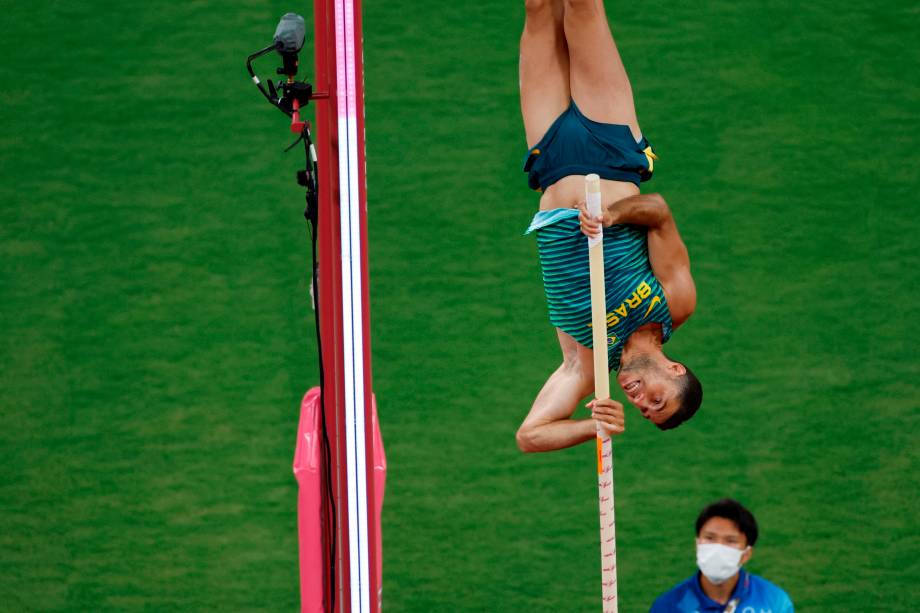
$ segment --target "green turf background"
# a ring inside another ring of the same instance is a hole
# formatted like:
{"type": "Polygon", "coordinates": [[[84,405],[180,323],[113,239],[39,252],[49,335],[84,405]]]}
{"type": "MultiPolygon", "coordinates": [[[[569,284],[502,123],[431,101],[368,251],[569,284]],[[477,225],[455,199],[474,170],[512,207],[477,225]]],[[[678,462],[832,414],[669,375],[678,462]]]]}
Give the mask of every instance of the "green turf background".
{"type": "MultiPolygon", "coordinates": [[[[310,11],[305,2],[3,2],[0,53],[0,611],[292,611],[298,604],[294,483],[291,466],[299,397],[317,381],[301,191],[292,181],[300,153],[281,154],[289,139],[283,117],[263,102],[243,70],[244,55],[267,43],[282,11],[310,11]]],[[[644,611],[656,595],[693,571],[692,521],[703,503],[730,494],[752,507],[763,533],[749,568],[784,586],[801,611],[912,611],[920,601],[918,517],[918,258],[919,12],[912,2],[653,2],[608,5],[644,129],[662,156],[652,186],[671,201],[693,260],[700,299],[696,315],[668,347],[706,383],[705,409],[685,428],[663,435],[631,412],[627,434],[615,443],[621,612],[644,611]]],[[[518,167],[524,146],[518,108],[516,62],[523,3],[368,0],[365,6],[368,183],[374,377],[389,464],[385,512],[385,608],[390,611],[596,611],[599,597],[596,490],[590,446],[534,457],[517,453],[513,434],[544,378],[556,366],[558,348],[546,318],[533,240],[520,235],[537,203],[518,167]]]]}

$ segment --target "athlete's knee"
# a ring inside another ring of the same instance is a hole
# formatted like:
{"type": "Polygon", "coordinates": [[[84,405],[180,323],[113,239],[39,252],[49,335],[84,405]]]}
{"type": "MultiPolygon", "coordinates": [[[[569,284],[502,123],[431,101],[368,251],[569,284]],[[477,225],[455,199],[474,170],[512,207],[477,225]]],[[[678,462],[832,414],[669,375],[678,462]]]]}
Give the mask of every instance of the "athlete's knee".
{"type": "Polygon", "coordinates": [[[552,12],[554,3],[554,0],[525,0],[525,10],[528,16],[541,14],[547,12],[552,12]]]}
{"type": "Polygon", "coordinates": [[[566,17],[586,16],[599,14],[598,0],[564,0],[565,11],[566,17]]]}
{"type": "Polygon", "coordinates": [[[526,15],[525,30],[532,30],[535,28],[538,30],[561,28],[563,15],[563,0],[525,0],[525,11],[526,15]]]}

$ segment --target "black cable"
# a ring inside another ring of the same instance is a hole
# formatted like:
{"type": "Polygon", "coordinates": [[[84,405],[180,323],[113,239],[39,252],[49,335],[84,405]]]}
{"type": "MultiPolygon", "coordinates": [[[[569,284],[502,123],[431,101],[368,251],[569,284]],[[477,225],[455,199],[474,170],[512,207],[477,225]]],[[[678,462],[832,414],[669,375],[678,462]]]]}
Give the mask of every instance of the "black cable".
{"type": "MultiPolygon", "coordinates": [[[[261,81],[256,74],[252,66],[252,62],[256,59],[276,49],[274,44],[254,53],[247,57],[246,66],[251,78],[264,97],[273,105],[279,108],[277,96],[272,96],[265,89],[261,81]]],[[[281,110],[289,116],[292,114],[282,109],[281,110]]],[[[272,86],[271,82],[268,83],[272,86]]]]}
{"type": "MultiPolygon", "coordinates": [[[[312,140],[310,136],[309,128],[305,125],[298,140],[302,140],[304,144],[307,168],[303,182],[306,188],[306,207],[304,215],[309,224],[311,236],[312,266],[313,272],[311,282],[313,291],[314,313],[317,343],[320,384],[320,409],[325,471],[323,483],[326,495],[322,499],[328,500],[331,508],[331,538],[329,539],[328,560],[331,582],[330,596],[331,600],[330,612],[335,610],[335,572],[336,562],[335,558],[336,544],[337,516],[335,500],[332,489],[331,448],[325,411],[325,385],[319,303],[318,262],[317,253],[319,212],[318,201],[318,182],[317,163],[311,157],[312,140]]],[[[297,144],[296,140],[291,147],[297,144]]]]}
{"type": "MultiPolygon", "coordinates": [[[[306,208],[304,214],[308,222],[311,236],[313,306],[314,310],[320,382],[320,409],[324,466],[322,487],[324,491],[320,519],[325,518],[327,509],[331,509],[331,529],[328,540],[328,562],[330,585],[330,613],[334,612],[336,595],[335,583],[337,518],[337,511],[333,488],[332,461],[331,446],[325,409],[325,384],[319,302],[318,261],[317,251],[319,214],[318,209],[318,166],[313,154],[314,150],[309,128],[309,122],[305,122],[299,138],[283,151],[290,150],[303,140],[306,157],[306,168],[298,173],[298,183],[306,188],[306,208]]],[[[274,50],[283,50],[278,41],[279,31],[276,31],[276,42],[248,56],[246,62],[247,71],[260,92],[268,102],[290,117],[294,116],[293,102],[298,99],[304,107],[311,98],[312,86],[305,82],[279,83],[277,88],[271,80],[267,81],[270,91],[267,91],[256,74],[252,65],[253,61],[274,50]],[[283,96],[279,98],[277,89],[281,88],[283,96]],[[286,108],[289,102],[292,108],[286,108]]],[[[299,45],[303,45],[303,35],[301,31],[299,45]]],[[[285,57],[285,67],[289,58],[285,57]]]]}

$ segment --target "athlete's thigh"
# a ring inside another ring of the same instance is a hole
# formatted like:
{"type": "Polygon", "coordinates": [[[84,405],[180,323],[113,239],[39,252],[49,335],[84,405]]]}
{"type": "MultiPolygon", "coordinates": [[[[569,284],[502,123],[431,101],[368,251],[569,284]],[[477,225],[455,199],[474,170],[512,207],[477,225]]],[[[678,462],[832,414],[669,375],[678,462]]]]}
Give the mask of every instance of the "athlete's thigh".
{"type": "Polygon", "coordinates": [[[563,27],[563,0],[526,0],[526,20],[520,43],[519,80],[522,113],[528,147],[535,145],[553,122],[568,106],[570,101],[568,52],[563,27]]]}
{"type": "Polygon", "coordinates": [[[586,116],[595,121],[629,125],[635,138],[641,136],[636,115],[631,86],[608,24],[602,0],[567,0],[564,25],[569,50],[570,68],[570,85],[572,98],[586,116]]]}

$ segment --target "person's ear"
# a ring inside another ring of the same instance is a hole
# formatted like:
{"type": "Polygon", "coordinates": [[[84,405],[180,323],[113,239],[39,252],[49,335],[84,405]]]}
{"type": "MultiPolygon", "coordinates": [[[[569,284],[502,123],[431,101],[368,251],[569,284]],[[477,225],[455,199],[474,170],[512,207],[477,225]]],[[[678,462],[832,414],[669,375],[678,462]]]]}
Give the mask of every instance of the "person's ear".
{"type": "Polygon", "coordinates": [[[667,369],[669,373],[673,376],[682,376],[686,374],[687,370],[685,366],[681,363],[672,361],[668,364],[667,369]]]}
{"type": "Polygon", "coordinates": [[[753,555],[753,547],[748,546],[746,550],[742,555],[740,562],[741,565],[743,565],[749,561],[753,555]]]}

